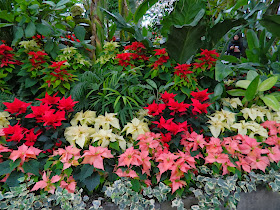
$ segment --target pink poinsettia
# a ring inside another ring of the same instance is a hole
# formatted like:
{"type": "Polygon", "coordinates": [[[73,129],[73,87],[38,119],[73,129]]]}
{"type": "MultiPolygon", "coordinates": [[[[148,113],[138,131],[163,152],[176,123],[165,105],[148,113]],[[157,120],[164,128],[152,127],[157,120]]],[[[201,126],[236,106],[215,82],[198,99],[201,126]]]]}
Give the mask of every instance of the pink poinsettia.
{"type": "Polygon", "coordinates": [[[21,165],[25,162],[26,162],[30,159],[37,159],[37,156],[43,151],[32,146],[29,147],[24,144],[20,146],[19,145],[18,150],[13,150],[8,158],[14,161],[18,159],[22,159],[21,160],[20,166],[21,165]]]}
{"type": "Polygon", "coordinates": [[[75,192],[76,184],[77,184],[74,179],[73,176],[71,176],[67,179],[66,183],[64,180],[61,181],[60,186],[61,188],[66,189],[69,193],[73,193],[75,192]]]}
{"type": "Polygon", "coordinates": [[[53,176],[50,180],[49,178],[50,177],[46,175],[46,173],[45,171],[42,178],[43,180],[37,182],[31,190],[32,191],[37,191],[39,189],[43,189],[48,192],[52,194],[54,194],[55,189],[56,189],[55,185],[52,185],[55,183],[60,181],[61,177],[57,175],[53,176]]]}
{"type": "Polygon", "coordinates": [[[70,146],[65,147],[65,149],[61,148],[59,148],[53,152],[53,156],[59,155],[60,157],[61,155],[60,160],[63,164],[63,171],[71,166],[75,166],[79,165],[79,163],[78,161],[81,157],[80,152],[81,150],[77,148],[74,148],[72,145],[70,146]]]}
{"type": "Polygon", "coordinates": [[[85,150],[83,155],[84,159],[82,162],[82,164],[88,164],[92,165],[96,168],[104,170],[103,159],[106,158],[113,158],[113,156],[111,153],[111,151],[106,148],[101,147],[97,147],[89,146],[89,150],[85,150]]]}
{"type": "Polygon", "coordinates": [[[123,171],[123,170],[119,168],[115,173],[120,177],[121,177],[137,178],[138,177],[137,173],[133,170],[131,169],[127,169],[123,171]]]}
{"type": "Polygon", "coordinates": [[[139,166],[141,165],[141,161],[140,152],[132,147],[131,147],[127,149],[126,150],[123,154],[120,155],[119,160],[118,166],[127,166],[134,165],[139,166]]]}

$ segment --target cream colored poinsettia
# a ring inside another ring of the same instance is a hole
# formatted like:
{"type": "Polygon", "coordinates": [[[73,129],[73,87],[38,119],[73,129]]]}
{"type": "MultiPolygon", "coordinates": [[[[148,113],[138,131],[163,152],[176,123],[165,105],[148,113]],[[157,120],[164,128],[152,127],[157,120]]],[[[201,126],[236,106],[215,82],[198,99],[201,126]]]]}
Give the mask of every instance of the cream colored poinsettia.
{"type": "Polygon", "coordinates": [[[76,113],[74,117],[70,122],[71,125],[78,125],[79,122],[82,125],[93,125],[95,121],[96,117],[96,113],[97,112],[88,110],[84,112],[83,111],[76,113]]]}
{"type": "Polygon", "coordinates": [[[126,143],[123,137],[115,134],[112,131],[112,129],[102,129],[97,132],[91,135],[92,139],[92,142],[96,142],[97,141],[99,146],[104,147],[104,148],[109,146],[110,142],[114,142],[118,141],[119,145],[121,149],[125,150],[126,146],[126,143]]]}
{"type": "Polygon", "coordinates": [[[136,115],[139,120],[143,120],[148,122],[149,120],[146,118],[144,117],[148,116],[151,117],[153,116],[148,114],[149,110],[147,109],[140,109],[137,113],[136,111],[136,115]]]}
{"type": "Polygon", "coordinates": [[[90,141],[91,137],[92,134],[95,133],[95,129],[87,126],[87,125],[77,125],[75,126],[67,127],[65,130],[64,134],[65,138],[71,145],[76,146],[75,144],[79,145],[82,148],[90,141]]]}
{"type": "Polygon", "coordinates": [[[120,129],[119,121],[120,120],[115,117],[118,114],[114,113],[107,113],[106,111],[105,116],[101,115],[98,116],[95,120],[95,128],[98,130],[101,126],[104,130],[108,130],[110,129],[110,125],[114,127],[115,128],[120,129]]]}
{"type": "Polygon", "coordinates": [[[234,80],[227,80],[223,82],[225,83],[224,84],[228,86],[234,83],[236,81],[234,80]]]}
{"type": "Polygon", "coordinates": [[[146,132],[150,132],[149,128],[147,123],[143,122],[143,120],[140,120],[136,118],[135,118],[130,122],[132,123],[127,123],[127,125],[123,128],[122,132],[126,131],[126,135],[131,134],[132,134],[132,139],[136,140],[140,134],[145,134],[146,132]]]}
{"type": "Polygon", "coordinates": [[[19,42],[19,45],[24,48],[28,51],[36,51],[40,50],[40,48],[35,40],[32,40],[28,41],[23,41],[19,42]]]}
{"type": "Polygon", "coordinates": [[[240,99],[238,98],[223,98],[222,101],[224,106],[228,106],[229,103],[233,108],[238,108],[236,107],[240,106],[242,107],[243,105],[240,99]]]}
{"type": "Polygon", "coordinates": [[[253,138],[256,134],[257,134],[263,137],[267,138],[268,136],[267,130],[263,128],[260,124],[257,123],[252,121],[247,122],[244,120],[239,121],[239,122],[232,125],[231,128],[233,128],[233,130],[237,130],[238,132],[238,134],[244,135],[248,135],[253,138]]]}
{"type": "Polygon", "coordinates": [[[9,124],[10,126],[9,120],[8,120],[10,116],[10,114],[8,112],[4,111],[5,112],[0,112],[0,129],[8,127],[9,124]]]}
{"type": "Polygon", "coordinates": [[[264,116],[265,118],[266,113],[265,113],[260,109],[258,108],[260,107],[254,106],[256,107],[246,108],[242,109],[241,112],[242,114],[243,112],[243,117],[247,120],[249,116],[250,118],[250,119],[254,121],[258,118],[258,120],[264,121],[264,116]]]}
{"type": "Polygon", "coordinates": [[[217,111],[211,116],[209,116],[207,117],[211,119],[207,122],[211,124],[209,127],[210,130],[213,136],[217,138],[220,134],[220,133],[225,131],[225,129],[230,129],[230,127],[235,121],[235,113],[227,111],[222,109],[221,111],[217,111]]]}

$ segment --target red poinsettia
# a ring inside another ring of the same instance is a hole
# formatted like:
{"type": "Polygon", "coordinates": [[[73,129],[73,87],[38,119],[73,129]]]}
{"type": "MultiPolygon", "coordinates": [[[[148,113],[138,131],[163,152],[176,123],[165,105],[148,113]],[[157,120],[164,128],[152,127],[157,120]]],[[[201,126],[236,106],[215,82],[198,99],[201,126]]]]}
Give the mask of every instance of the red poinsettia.
{"type": "Polygon", "coordinates": [[[190,70],[189,69],[191,68],[192,64],[177,64],[177,66],[173,68],[177,70],[173,73],[176,75],[180,76],[181,78],[185,78],[187,74],[191,74],[194,73],[190,70]]]}
{"type": "Polygon", "coordinates": [[[159,104],[155,103],[155,102],[154,100],[152,104],[148,104],[148,107],[144,107],[144,109],[148,109],[149,110],[148,114],[154,116],[161,114],[166,107],[166,105],[164,104],[159,104]]]}
{"type": "Polygon", "coordinates": [[[58,105],[58,109],[66,111],[73,111],[73,108],[78,101],[72,101],[74,100],[70,97],[72,96],[68,97],[67,99],[63,97],[59,102],[58,105]]]}
{"type": "Polygon", "coordinates": [[[175,115],[175,113],[182,113],[186,112],[186,111],[190,106],[189,104],[185,104],[184,102],[179,103],[173,99],[172,100],[171,98],[167,104],[168,108],[172,111],[174,111],[169,114],[171,115],[175,115]]]}
{"type": "Polygon", "coordinates": [[[26,103],[22,101],[18,100],[20,99],[15,98],[14,100],[15,101],[11,103],[7,102],[3,102],[3,104],[8,108],[4,110],[12,114],[16,114],[16,116],[20,114],[25,113],[27,109],[27,107],[31,105],[31,103],[26,103]]]}
{"type": "Polygon", "coordinates": [[[13,49],[10,47],[4,44],[3,44],[1,45],[0,46],[0,59],[1,63],[0,66],[1,68],[5,66],[8,66],[8,64],[18,64],[18,62],[13,60],[14,54],[12,53],[13,49]]]}
{"type": "Polygon", "coordinates": [[[34,129],[36,128],[32,128],[32,129],[26,132],[25,137],[23,140],[26,140],[25,145],[29,146],[33,146],[37,140],[38,136],[43,132],[40,130],[38,130],[35,134],[34,129]]]}
{"type": "Polygon", "coordinates": [[[164,103],[168,103],[170,101],[168,100],[174,99],[174,97],[178,94],[169,93],[166,91],[162,94],[161,95],[161,99],[164,103]]]}
{"type": "Polygon", "coordinates": [[[132,44],[124,47],[125,50],[130,50],[135,51],[139,53],[144,49],[146,49],[146,48],[143,43],[139,42],[133,42],[132,44]]]}
{"type": "Polygon", "coordinates": [[[194,115],[198,113],[200,114],[203,113],[207,113],[207,107],[211,106],[210,105],[209,103],[203,103],[205,104],[200,103],[200,101],[196,99],[192,99],[194,98],[191,99],[192,103],[191,105],[193,106],[192,112],[194,115]]]}
{"type": "Polygon", "coordinates": [[[208,96],[212,93],[207,93],[208,89],[208,88],[202,91],[195,92],[193,91],[191,92],[191,96],[195,97],[193,98],[199,100],[201,102],[205,101],[209,99],[209,98],[208,96]]]}
{"type": "Polygon", "coordinates": [[[3,131],[6,137],[6,141],[8,142],[13,141],[17,142],[21,141],[24,137],[24,135],[26,131],[26,129],[20,126],[18,121],[18,123],[17,124],[13,126],[9,125],[8,128],[3,128],[3,131]]]}
{"type": "Polygon", "coordinates": [[[131,62],[132,56],[134,53],[120,53],[122,54],[117,54],[116,58],[114,59],[117,59],[119,61],[119,65],[126,67],[126,66],[131,65],[130,60],[131,62]]]}
{"type": "Polygon", "coordinates": [[[57,93],[52,96],[50,96],[46,91],[45,98],[41,99],[35,99],[40,101],[44,103],[42,104],[54,105],[58,104],[58,103],[60,99],[60,97],[56,97],[56,95],[59,93],[57,93]]]}
{"type": "Polygon", "coordinates": [[[31,58],[29,60],[32,64],[33,67],[36,68],[40,66],[42,64],[46,62],[44,56],[48,55],[48,54],[42,51],[35,52],[31,51],[27,54],[31,55],[31,58]]]}
{"type": "Polygon", "coordinates": [[[161,48],[163,49],[155,49],[154,51],[156,52],[155,55],[166,55],[167,53],[165,48],[161,48]]]}
{"type": "Polygon", "coordinates": [[[44,116],[43,114],[41,122],[45,123],[42,125],[47,126],[51,126],[55,129],[63,124],[62,123],[61,121],[66,120],[65,115],[65,111],[60,111],[54,112],[56,111],[52,109],[48,111],[45,111],[44,116]]]}

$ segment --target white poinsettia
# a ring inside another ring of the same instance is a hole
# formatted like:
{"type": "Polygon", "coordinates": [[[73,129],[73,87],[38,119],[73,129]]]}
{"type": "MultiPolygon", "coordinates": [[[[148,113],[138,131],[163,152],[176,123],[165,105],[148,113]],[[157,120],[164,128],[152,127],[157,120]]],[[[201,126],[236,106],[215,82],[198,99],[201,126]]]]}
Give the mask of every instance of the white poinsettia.
{"type": "Polygon", "coordinates": [[[138,119],[141,120],[147,121],[149,120],[146,118],[144,117],[148,116],[152,117],[153,116],[148,114],[149,110],[147,109],[140,109],[136,114],[138,119]]]}
{"type": "Polygon", "coordinates": [[[242,120],[238,123],[236,123],[231,126],[231,128],[235,129],[239,132],[237,133],[243,135],[248,135],[249,132],[249,136],[253,138],[256,134],[257,134],[263,137],[267,138],[268,136],[267,130],[263,128],[260,124],[257,123],[252,121],[247,122],[244,120],[242,120]]]}
{"type": "Polygon", "coordinates": [[[95,121],[96,117],[96,113],[97,112],[88,110],[84,112],[83,111],[76,113],[74,117],[70,122],[71,125],[78,125],[79,122],[82,125],[93,125],[95,121]]]}
{"type": "Polygon", "coordinates": [[[121,149],[125,150],[126,144],[126,143],[123,137],[115,134],[112,131],[112,129],[106,129],[108,130],[102,129],[101,129],[97,132],[91,135],[92,139],[92,142],[96,142],[97,141],[99,146],[104,147],[104,148],[109,146],[110,142],[114,142],[118,141],[121,149]]]}
{"type": "Polygon", "coordinates": [[[122,132],[126,131],[126,135],[131,134],[132,134],[132,139],[136,140],[140,134],[145,134],[146,132],[150,132],[149,128],[147,123],[143,122],[143,120],[140,120],[136,118],[135,118],[130,122],[132,123],[127,123],[127,125],[123,128],[122,132]]]}
{"type": "Polygon", "coordinates": [[[98,130],[101,126],[104,130],[108,130],[110,129],[110,125],[115,128],[120,129],[119,121],[120,120],[115,117],[118,114],[114,113],[107,113],[106,111],[105,116],[101,115],[98,116],[95,120],[95,128],[98,130]]]}
{"type": "Polygon", "coordinates": [[[88,125],[77,125],[75,126],[67,127],[65,130],[64,134],[65,138],[71,145],[75,146],[75,144],[79,145],[82,148],[89,142],[91,137],[90,137],[95,131],[95,129],[87,126],[88,125]]]}
{"type": "Polygon", "coordinates": [[[245,108],[241,110],[241,113],[243,113],[243,117],[247,120],[249,116],[251,120],[255,121],[257,118],[261,120],[262,121],[264,121],[265,114],[261,109],[260,111],[259,107],[253,107],[249,108],[245,108]]]}
{"type": "Polygon", "coordinates": [[[240,106],[242,107],[243,105],[240,99],[238,98],[224,98],[222,99],[223,103],[224,106],[228,106],[229,103],[233,108],[238,108],[236,107],[240,106]]]}
{"type": "Polygon", "coordinates": [[[7,126],[11,124],[10,123],[8,119],[9,119],[10,115],[8,112],[4,111],[5,112],[0,112],[0,129],[3,128],[9,127],[7,126]]]}

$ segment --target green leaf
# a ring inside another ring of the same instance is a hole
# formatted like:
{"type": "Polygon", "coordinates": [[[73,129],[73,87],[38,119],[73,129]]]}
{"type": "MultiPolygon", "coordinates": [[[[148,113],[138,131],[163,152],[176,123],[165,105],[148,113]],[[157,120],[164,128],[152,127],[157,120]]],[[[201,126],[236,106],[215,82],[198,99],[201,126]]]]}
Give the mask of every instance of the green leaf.
{"type": "Polygon", "coordinates": [[[266,91],[270,89],[276,84],[278,80],[278,76],[273,76],[265,80],[259,85],[259,89],[257,90],[262,91],[266,91]]]}
{"type": "Polygon", "coordinates": [[[36,27],[34,23],[33,22],[29,22],[25,30],[25,34],[26,38],[30,38],[36,34],[36,27]]]}
{"type": "Polygon", "coordinates": [[[38,32],[40,34],[44,36],[49,36],[51,33],[51,29],[47,26],[40,23],[36,25],[36,29],[38,32]]]}
{"type": "Polygon", "coordinates": [[[12,169],[10,168],[10,164],[11,160],[7,160],[1,163],[0,164],[0,168],[1,168],[0,172],[0,176],[11,173],[12,169]]]}
{"type": "MultiPolygon", "coordinates": [[[[0,19],[3,19],[9,22],[13,22],[14,20],[14,14],[13,13],[9,13],[5,10],[0,10],[0,19]]],[[[3,9],[2,7],[1,9],[3,9]]]]}
{"type": "Polygon", "coordinates": [[[247,80],[251,81],[256,77],[259,75],[256,71],[252,70],[250,70],[247,74],[247,80]]]}
{"type": "Polygon", "coordinates": [[[158,0],[144,0],[137,8],[134,14],[134,23],[136,23],[137,25],[138,22],[146,13],[154,4],[158,2],[158,0]]]}
{"type": "Polygon", "coordinates": [[[279,111],[280,107],[279,102],[276,98],[276,97],[270,94],[271,95],[266,95],[262,97],[261,98],[267,106],[271,108],[275,111],[279,111]]]}
{"type": "Polygon", "coordinates": [[[237,82],[235,86],[238,87],[242,88],[247,89],[251,82],[250,80],[241,80],[237,81],[237,82]]]}
{"type": "Polygon", "coordinates": [[[139,192],[140,192],[141,188],[141,184],[140,184],[139,180],[133,179],[131,181],[132,187],[131,187],[134,191],[139,192]]]}
{"type": "Polygon", "coordinates": [[[201,18],[201,15],[198,15],[198,13],[205,9],[205,5],[203,1],[204,0],[194,0],[190,1],[177,1],[174,5],[176,6],[175,7],[171,13],[162,20],[162,28],[161,32],[163,36],[167,36],[170,31],[171,26],[181,27],[191,23],[193,22],[192,26],[196,25],[201,18]],[[193,20],[197,19],[196,20],[196,21],[193,20]]]}
{"type": "Polygon", "coordinates": [[[86,178],[83,182],[88,190],[91,191],[93,191],[100,183],[100,175],[96,172],[94,172],[91,176],[86,178]]]}
{"type": "Polygon", "coordinates": [[[54,44],[52,40],[50,39],[48,39],[45,45],[44,50],[48,53],[49,53],[53,50],[54,46],[54,44]]]}
{"type": "Polygon", "coordinates": [[[86,179],[87,177],[91,176],[94,170],[94,167],[92,165],[86,164],[82,166],[81,169],[81,170],[78,176],[77,175],[77,180],[82,181],[86,179]]]}
{"type": "Polygon", "coordinates": [[[224,64],[220,61],[218,61],[216,62],[215,71],[215,80],[220,82],[225,79],[228,75],[232,73],[233,71],[229,66],[224,64]]]}
{"type": "Polygon", "coordinates": [[[262,19],[260,21],[261,25],[263,26],[271,33],[275,36],[280,37],[280,16],[278,15],[263,15],[262,19]]]}
{"type": "Polygon", "coordinates": [[[86,31],[84,27],[82,26],[77,25],[74,29],[75,37],[76,35],[77,39],[81,40],[79,41],[84,41],[86,33],[86,31]]]}
{"type": "Polygon", "coordinates": [[[258,87],[259,83],[259,74],[250,84],[247,89],[245,93],[245,98],[249,101],[253,100],[254,99],[257,92],[258,87]]]}
{"type": "Polygon", "coordinates": [[[214,96],[221,96],[223,94],[224,88],[223,84],[219,83],[218,83],[215,88],[214,91],[214,96]]]}
{"type": "Polygon", "coordinates": [[[29,161],[24,163],[22,167],[23,167],[25,173],[31,173],[37,176],[40,176],[39,170],[39,166],[40,164],[38,160],[31,160],[29,161]]]}
{"type": "Polygon", "coordinates": [[[171,27],[170,33],[167,40],[166,45],[167,50],[170,56],[171,57],[177,61],[175,62],[182,63],[186,63],[195,53],[196,55],[197,50],[201,48],[203,43],[202,44],[201,37],[205,34],[206,30],[206,29],[205,25],[199,24],[195,27],[191,26],[184,26],[181,28],[177,28],[174,26],[171,27]]]}
{"type": "Polygon", "coordinates": [[[120,151],[119,143],[117,141],[115,142],[110,142],[109,147],[118,151],[120,151]]]}
{"type": "Polygon", "coordinates": [[[36,79],[26,78],[25,83],[25,88],[28,88],[34,86],[37,82],[37,80],[36,79]]]}
{"type": "Polygon", "coordinates": [[[17,180],[25,175],[20,171],[13,171],[9,176],[5,183],[10,187],[13,187],[18,186],[20,182],[17,180]]]}
{"type": "Polygon", "coordinates": [[[63,0],[59,1],[56,5],[56,7],[60,7],[68,3],[69,2],[71,1],[69,0],[63,0]]]}
{"type": "Polygon", "coordinates": [[[0,28],[4,27],[13,26],[15,24],[7,23],[0,23],[0,28]]]}
{"type": "Polygon", "coordinates": [[[21,28],[23,27],[17,27],[16,30],[14,39],[12,45],[15,45],[17,41],[18,41],[23,37],[24,33],[23,29],[21,28]]]}
{"type": "Polygon", "coordinates": [[[228,90],[227,93],[232,96],[245,96],[245,93],[246,91],[242,89],[231,89],[233,90],[228,90]]]}
{"type": "Polygon", "coordinates": [[[63,85],[66,89],[70,90],[70,84],[68,83],[63,83],[63,85]]]}
{"type": "Polygon", "coordinates": [[[157,85],[156,84],[153,80],[147,79],[146,81],[149,85],[155,89],[157,89],[157,85]]]}
{"type": "Polygon", "coordinates": [[[249,29],[247,32],[247,40],[249,49],[259,48],[259,41],[257,35],[254,31],[255,30],[249,29]]]}

